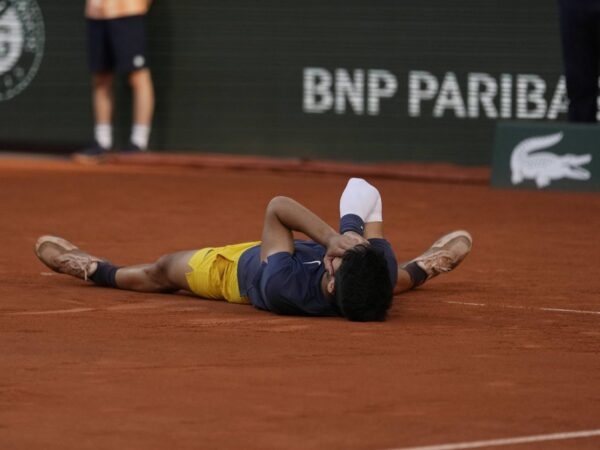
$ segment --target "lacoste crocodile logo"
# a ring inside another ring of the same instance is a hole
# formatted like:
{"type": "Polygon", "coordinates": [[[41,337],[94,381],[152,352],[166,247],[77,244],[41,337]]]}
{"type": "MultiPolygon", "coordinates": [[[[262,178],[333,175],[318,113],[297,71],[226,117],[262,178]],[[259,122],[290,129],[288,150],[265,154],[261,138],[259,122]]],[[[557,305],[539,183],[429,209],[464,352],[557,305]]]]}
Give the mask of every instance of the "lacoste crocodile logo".
{"type": "Polygon", "coordinates": [[[588,180],[591,176],[590,172],[581,166],[590,163],[592,159],[592,154],[575,155],[571,154],[559,155],[549,152],[536,152],[556,145],[563,139],[563,131],[549,135],[533,137],[524,140],[515,147],[511,155],[510,164],[512,173],[511,180],[513,185],[521,183],[526,179],[531,179],[535,181],[538,188],[547,187],[552,181],[565,178],[579,180],[588,180]]]}

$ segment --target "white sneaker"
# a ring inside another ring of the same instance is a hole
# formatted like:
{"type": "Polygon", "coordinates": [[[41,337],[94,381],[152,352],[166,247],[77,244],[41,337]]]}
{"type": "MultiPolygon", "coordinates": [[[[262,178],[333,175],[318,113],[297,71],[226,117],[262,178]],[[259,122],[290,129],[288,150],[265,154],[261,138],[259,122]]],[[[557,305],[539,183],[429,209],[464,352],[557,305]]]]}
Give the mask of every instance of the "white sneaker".
{"type": "Polygon", "coordinates": [[[82,251],[72,243],[60,237],[46,235],[39,238],[35,246],[35,252],[39,259],[47,266],[54,271],[70,275],[85,280],[96,271],[98,263],[103,260],[90,255],[82,251]]]}
{"type": "Polygon", "coordinates": [[[458,230],[445,235],[439,239],[426,251],[421,255],[409,262],[416,262],[417,265],[426,272],[427,276],[426,281],[442,273],[446,273],[451,271],[458,266],[469,253],[472,247],[472,236],[466,231],[462,230],[458,230]]]}

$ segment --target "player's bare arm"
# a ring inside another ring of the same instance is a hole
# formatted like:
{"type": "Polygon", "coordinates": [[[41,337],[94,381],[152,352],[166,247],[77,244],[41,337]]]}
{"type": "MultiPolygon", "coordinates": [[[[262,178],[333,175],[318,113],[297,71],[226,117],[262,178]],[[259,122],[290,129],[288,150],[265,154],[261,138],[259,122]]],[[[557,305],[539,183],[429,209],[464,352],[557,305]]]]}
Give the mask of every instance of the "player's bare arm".
{"type": "Polygon", "coordinates": [[[326,247],[328,257],[342,256],[345,251],[362,242],[363,238],[352,236],[345,236],[341,235],[314,213],[296,201],[288,197],[279,196],[272,199],[267,207],[263,227],[261,251],[261,260],[266,261],[270,255],[280,252],[294,253],[293,230],[303,233],[311,239],[326,247]]]}

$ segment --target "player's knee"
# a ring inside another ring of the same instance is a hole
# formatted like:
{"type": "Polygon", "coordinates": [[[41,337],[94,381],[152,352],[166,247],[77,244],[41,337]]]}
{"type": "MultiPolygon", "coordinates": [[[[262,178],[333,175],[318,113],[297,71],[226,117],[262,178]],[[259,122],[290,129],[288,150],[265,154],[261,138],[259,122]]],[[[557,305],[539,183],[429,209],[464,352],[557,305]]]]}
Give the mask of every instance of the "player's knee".
{"type": "Polygon", "coordinates": [[[150,79],[150,74],[148,68],[137,70],[131,72],[128,77],[129,83],[133,88],[138,88],[145,87],[149,83],[150,79]]]}
{"type": "Polygon", "coordinates": [[[102,73],[98,73],[94,74],[93,79],[93,86],[96,88],[111,88],[113,83],[113,76],[111,73],[107,72],[100,72],[102,73]]]}
{"type": "Polygon", "coordinates": [[[171,259],[171,255],[163,255],[154,263],[149,267],[147,271],[148,275],[156,285],[167,288],[170,287],[169,276],[168,276],[172,258],[171,259]]]}

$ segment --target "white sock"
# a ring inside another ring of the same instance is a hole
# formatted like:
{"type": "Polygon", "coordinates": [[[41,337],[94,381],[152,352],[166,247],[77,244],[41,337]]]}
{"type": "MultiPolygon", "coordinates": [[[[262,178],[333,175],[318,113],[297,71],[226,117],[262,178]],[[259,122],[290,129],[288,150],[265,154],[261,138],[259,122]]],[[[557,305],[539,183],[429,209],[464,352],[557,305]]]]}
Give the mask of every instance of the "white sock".
{"type": "Polygon", "coordinates": [[[104,149],[109,149],[113,146],[112,128],[112,124],[96,124],[94,128],[94,134],[96,142],[104,149]]]}
{"type": "Polygon", "coordinates": [[[346,187],[341,196],[340,201],[340,217],[349,214],[353,214],[359,216],[363,221],[367,222],[382,221],[382,204],[379,191],[365,180],[360,178],[351,178],[348,182],[346,187]]]}
{"type": "Polygon", "coordinates": [[[142,150],[146,150],[148,146],[149,137],[151,129],[149,125],[138,124],[134,124],[132,128],[131,135],[130,139],[133,144],[137,146],[142,150]]]}

